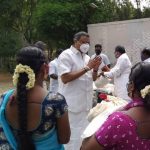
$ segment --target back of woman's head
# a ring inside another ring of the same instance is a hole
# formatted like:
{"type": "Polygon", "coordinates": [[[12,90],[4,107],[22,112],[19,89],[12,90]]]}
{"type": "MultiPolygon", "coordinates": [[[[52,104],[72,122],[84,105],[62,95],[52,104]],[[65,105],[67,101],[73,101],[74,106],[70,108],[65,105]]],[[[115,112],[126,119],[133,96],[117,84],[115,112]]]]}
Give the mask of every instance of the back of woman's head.
{"type": "Polygon", "coordinates": [[[28,132],[27,129],[28,122],[27,115],[28,111],[27,102],[28,101],[27,98],[28,91],[29,89],[34,87],[35,79],[36,76],[40,73],[40,69],[42,65],[46,60],[46,59],[42,50],[36,47],[28,46],[29,47],[25,47],[20,50],[17,55],[17,64],[14,75],[14,78],[17,78],[17,84],[16,82],[17,88],[17,95],[18,113],[18,121],[19,125],[18,136],[18,149],[21,150],[28,150],[26,149],[34,150],[35,148],[32,138],[31,132],[28,132]]]}
{"type": "Polygon", "coordinates": [[[150,63],[143,62],[139,62],[141,63],[138,63],[132,67],[131,72],[129,76],[129,81],[132,82],[133,82],[135,90],[137,91],[143,100],[146,107],[147,108],[150,110],[150,63]]]}
{"type": "Polygon", "coordinates": [[[39,71],[40,70],[40,66],[46,61],[46,58],[42,50],[36,47],[30,46],[26,47],[25,47],[20,50],[17,55],[17,61],[18,65],[19,63],[23,65],[26,65],[30,66],[31,70],[32,68],[33,70],[36,75],[39,71]]]}

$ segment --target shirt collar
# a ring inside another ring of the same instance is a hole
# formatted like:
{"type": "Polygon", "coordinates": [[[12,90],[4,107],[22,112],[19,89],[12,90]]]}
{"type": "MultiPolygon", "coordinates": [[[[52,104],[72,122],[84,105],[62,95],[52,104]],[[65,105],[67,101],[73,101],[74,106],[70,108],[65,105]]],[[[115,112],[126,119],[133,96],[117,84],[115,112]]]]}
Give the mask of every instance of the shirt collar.
{"type": "Polygon", "coordinates": [[[70,48],[73,53],[78,54],[80,53],[80,51],[76,49],[72,44],[70,48]]]}
{"type": "Polygon", "coordinates": [[[117,58],[119,59],[127,56],[127,55],[128,54],[124,53],[120,55],[121,56],[117,58]]]}

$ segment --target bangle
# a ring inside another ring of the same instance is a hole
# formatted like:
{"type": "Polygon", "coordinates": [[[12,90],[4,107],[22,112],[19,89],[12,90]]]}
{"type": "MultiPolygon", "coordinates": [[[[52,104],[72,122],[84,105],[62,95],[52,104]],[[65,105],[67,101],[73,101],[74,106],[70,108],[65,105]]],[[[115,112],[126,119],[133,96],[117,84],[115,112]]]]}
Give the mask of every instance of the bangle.
{"type": "Polygon", "coordinates": [[[89,66],[85,66],[83,69],[84,69],[86,73],[88,71],[91,70],[89,66]]]}

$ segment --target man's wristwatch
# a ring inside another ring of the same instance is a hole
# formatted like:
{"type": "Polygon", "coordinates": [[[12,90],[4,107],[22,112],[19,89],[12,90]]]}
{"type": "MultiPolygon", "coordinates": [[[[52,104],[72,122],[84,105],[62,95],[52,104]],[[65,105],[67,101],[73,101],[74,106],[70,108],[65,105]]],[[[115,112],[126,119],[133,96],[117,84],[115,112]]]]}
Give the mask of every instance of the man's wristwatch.
{"type": "Polygon", "coordinates": [[[85,71],[86,72],[88,71],[91,70],[90,67],[86,66],[83,68],[85,71]]]}

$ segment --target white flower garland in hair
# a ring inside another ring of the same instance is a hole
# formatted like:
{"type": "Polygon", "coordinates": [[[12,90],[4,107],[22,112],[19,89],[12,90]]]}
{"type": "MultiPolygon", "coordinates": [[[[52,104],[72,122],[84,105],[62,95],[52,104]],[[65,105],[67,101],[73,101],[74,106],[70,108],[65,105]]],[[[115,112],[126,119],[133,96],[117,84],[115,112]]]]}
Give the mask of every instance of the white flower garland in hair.
{"type": "Polygon", "coordinates": [[[17,86],[19,75],[21,73],[26,73],[28,76],[29,81],[28,81],[26,85],[26,89],[30,89],[34,87],[35,81],[35,74],[33,70],[28,66],[26,65],[18,64],[15,69],[15,71],[13,77],[13,82],[14,86],[17,86]]]}
{"type": "Polygon", "coordinates": [[[146,98],[145,97],[149,92],[150,94],[150,85],[146,86],[145,87],[145,88],[140,91],[142,98],[146,98]]]}

